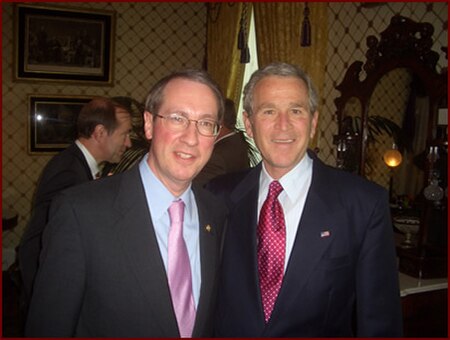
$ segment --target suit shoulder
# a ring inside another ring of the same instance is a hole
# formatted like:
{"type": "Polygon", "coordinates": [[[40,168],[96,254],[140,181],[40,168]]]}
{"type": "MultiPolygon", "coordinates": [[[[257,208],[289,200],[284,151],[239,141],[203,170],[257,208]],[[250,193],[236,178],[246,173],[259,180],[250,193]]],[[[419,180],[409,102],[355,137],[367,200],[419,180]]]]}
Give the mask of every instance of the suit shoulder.
{"type": "MultiPolygon", "coordinates": [[[[126,171],[122,173],[82,183],[66,189],[62,193],[67,196],[70,196],[75,198],[79,197],[88,201],[97,200],[104,200],[114,195],[114,193],[118,191],[122,184],[123,179],[129,176],[126,171]]],[[[131,191],[136,189],[130,188],[131,191]]]]}
{"type": "Polygon", "coordinates": [[[55,173],[65,171],[69,171],[73,172],[80,171],[80,169],[85,170],[87,163],[84,158],[83,154],[78,154],[73,148],[69,146],[69,147],[53,157],[47,164],[44,170],[44,173],[55,173]]]}
{"type": "Polygon", "coordinates": [[[324,181],[329,188],[334,188],[341,192],[349,193],[353,193],[359,196],[358,193],[366,197],[369,195],[384,195],[388,192],[384,187],[359,175],[348,172],[322,163],[318,167],[318,171],[321,175],[320,177],[321,181],[324,181]]]}
{"type": "Polygon", "coordinates": [[[246,169],[238,172],[228,173],[214,178],[205,185],[205,189],[216,195],[222,196],[225,195],[229,195],[235,188],[247,175],[251,171],[251,167],[250,169],[246,169]]]}
{"type": "Polygon", "coordinates": [[[227,211],[224,199],[221,197],[208,190],[197,185],[194,185],[193,188],[195,196],[196,196],[200,203],[204,205],[207,209],[216,211],[220,211],[225,214],[227,211]]]}

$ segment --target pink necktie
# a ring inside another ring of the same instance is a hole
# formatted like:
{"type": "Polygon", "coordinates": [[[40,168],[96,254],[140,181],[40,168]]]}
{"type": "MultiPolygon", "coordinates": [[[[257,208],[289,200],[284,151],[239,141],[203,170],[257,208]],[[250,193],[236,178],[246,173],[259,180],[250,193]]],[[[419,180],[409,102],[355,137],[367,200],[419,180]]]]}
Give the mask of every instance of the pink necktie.
{"type": "Polygon", "coordinates": [[[194,325],[196,313],[192,291],[192,282],[189,258],[185,242],[183,236],[183,226],[184,204],[180,199],[173,202],[169,208],[170,223],[170,227],[168,245],[168,278],[172,301],[177,320],[179,331],[181,337],[191,337],[194,325]]]}
{"type": "Polygon", "coordinates": [[[267,323],[270,318],[277,296],[283,280],[285,252],[286,234],[285,228],[284,213],[277,197],[283,189],[278,181],[273,181],[270,185],[267,197],[262,207],[258,227],[258,234],[259,238],[258,249],[258,264],[260,284],[265,320],[267,323]]]}

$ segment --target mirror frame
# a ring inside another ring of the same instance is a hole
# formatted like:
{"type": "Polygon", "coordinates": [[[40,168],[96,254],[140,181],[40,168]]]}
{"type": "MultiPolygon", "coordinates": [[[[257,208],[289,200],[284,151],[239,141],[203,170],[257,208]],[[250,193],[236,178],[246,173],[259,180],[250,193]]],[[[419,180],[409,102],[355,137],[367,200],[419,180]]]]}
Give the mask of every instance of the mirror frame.
{"type": "Polygon", "coordinates": [[[436,130],[434,131],[437,119],[439,101],[447,95],[447,73],[439,74],[435,68],[440,54],[430,49],[433,44],[432,37],[435,28],[429,23],[417,23],[410,19],[396,14],[391,20],[387,29],[380,34],[380,41],[374,35],[368,36],[366,41],[368,48],[366,54],[367,60],[365,64],[360,61],[353,62],[348,69],[342,82],[335,88],[341,92],[341,96],[335,99],[336,111],[338,126],[338,136],[345,134],[345,128],[343,122],[345,106],[351,97],[356,97],[360,101],[362,110],[361,125],[362,134],[359,139],[360,146],[358,155],[359,167],[358,173],[364,177],[364,170],[366,151],[368,111],[371,97],[376,85],[382,77],[390,71],[397,68],[407,68],[418,76],[426,88],[433,89],[429,95],[430,100],[427,133],[427,147],[435,137],[436,130]],[[360,80],[362,68],[366,74],[365,79],[360,80]]]}
{"type": "MultiPolygon", "coordinates": [[[[368,131],[368,113],[371,97],[377,84],[381,78],[393,69],[406,68],[416,75],[423,83],[426,89],[433,89],[428,92],[429,98],[429,111],[426,142],[426,151],[436,140],[438,111],[440,105],[444,100],[447,105],[447,68],[443,69],[442,73],[438,73],[436,66],[439,59],[439,54],[431,49],[433,45],[432,36],[435,28],[429,23],[419,23],[400,15],[394,15],[391,20],[389,26],[380,35],[380,39],[372,35],[367,37],[366,41],[367,45],[366,62],[356,61],[352,63],[346,72],[343,81],[335,87],[342,94],[335,99],[338,128],[338,134],[334,136],[334,143],[337,147],[337,166],[345,169],[345,154],[342,149],[341,143],[350,140],[352,144],[350,146],[356,154],[357,172],[360,176],[365,176],[365,166],[368,131]],[[344,119],[346,105],[351,98],[355,98],[359,100],[361,107],[361,135],[349,137],[348,128],[344,119]],[[363,80],[360,72],[364,69],[366,75],[363,80]]],[[[422,214],[417,246],[418,258],[424,259],[423,249],[427,247],[428,225],[426,218],[431,212],[430,204],[426,206],[422,214]]],[[[409,264],[412,269],[407,273],[413,275],[420,270],[422,276],[422,263],[418,265],[409,264]]],[[[427,183],[430,169],[426,167],[424,173],[424,183],[427,183]]],[[[438,268],[435,272],[430,272],[429,277],[437,277],[441,275],[438,268]]],[[[447,59],[447,45],[440,49],[445,52],[445,58],[447,59]]]]}

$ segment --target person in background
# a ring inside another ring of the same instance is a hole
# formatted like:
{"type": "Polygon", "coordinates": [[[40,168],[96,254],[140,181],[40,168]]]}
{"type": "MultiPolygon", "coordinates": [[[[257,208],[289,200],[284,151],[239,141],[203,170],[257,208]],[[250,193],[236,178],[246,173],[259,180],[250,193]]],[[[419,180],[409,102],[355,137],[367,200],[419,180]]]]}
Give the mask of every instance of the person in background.
{"type": "Polygon", "coordinates": [[[219,88],[206,72],[198,70],[183,70],[168,75],[155,84],[148,94],[144,116],[144,134],[151,142],[148,154],[134,167],[127,171],[61,192],[52,204],[49,222],[44,235],[41,262],[34,289],[25,330],[26,337],[116,337],[121,338],[180,337],[208,337],[212,335],[223,230],[227,213],[224,203],[202,188],[191,184],[192,180],[204,166],[211,155],[224,111],[223,97],[219,88]]]}
{"type": "Polygon", "coordinates": [[[34,279],[38,268],[42,234],[47,223],[50,203],[58,192],[70,187],[93,180],[100,171],[99,164],[104,161],[118,162],[126,149],[131,146],[129,136],[131,125],[130,113],[122,106],[108,98],[96,97],[84,105],[77,118],[77,138],[74,143],[52,158],[45,167],[40,177],[35,195],[32,214],[21,240],[18,253],[18,260],[23,288],[22,297],[25,311],[31,295],[34,279]]]}
{"type": "Polygon", "coordinates": [[[211,158],[194,180],[201,185],[203,185],[213,178],[223,174],[244,170],[250,167],[249,150],[249,146],[243,131],[236,130],[236,111],[234,102],[230,99],[226,99],[225,104],[225,112],[223,121],[223,125],[217,138],[211,158]]]}
{"type": "Polygon", "coordinates": [[[129,97],[118,96],[111,98],[115,101],[126,107],[131,113],[132,129],[130,134],[131,146],[125,152],[118,163],[113,163],[105,162],[102,169],[102,177],[113,175],[127,170],[137,163],[147,154],[150,145],[150,141],[146,139],[144,132],[143,115],[145,108],[145,103],[137,101],[135,98],[129,97]]]}
{"type": "Polygon", "coordinates": [[[207,186],[210,190],[227,197],[230,213],[224,247],[215,337],[397,337],[402,335],[402,317],[395,249],[387,190],[358,176],[325,165],[307,146],[315,134],[318,120],[318,104],[317,94],[308,75],[296,66],[284,63],[273,63],[255,72],[244,89],[244,120],[247,133],[253,139],[262,156],[262,162],[237,179],[235,175],[215,179],[207,186]]]}

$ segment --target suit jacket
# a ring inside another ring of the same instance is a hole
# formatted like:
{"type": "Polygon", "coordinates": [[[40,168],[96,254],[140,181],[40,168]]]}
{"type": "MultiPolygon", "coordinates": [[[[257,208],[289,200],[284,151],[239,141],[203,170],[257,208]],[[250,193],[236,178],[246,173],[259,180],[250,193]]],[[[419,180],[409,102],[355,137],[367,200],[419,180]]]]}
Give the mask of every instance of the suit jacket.
{"type": "Polygon", "coordinates": [[[209,161],[195,179],[198,184],[203,185],[213,178],[228,173],[235,172],[249,168],[250,164],[248,152],[248,146],[243,132],[238,132],[220,140],[215,144],[213,152],[209,161]]]}
{"type": "MultiPolygon", "coordinates": [[[[129,171],[63,191],[52,205],[50,220],[45,232],[40,268],[36,279],[25,331],[25,336],[52,337],[180,337],[172,305],[166,273],[153,226],[138,166],[129,171]]],[[[212,334],[223,226],[225,222],[226,209],[224,204],[205,190],[193,187],[198,209],[200,226],[199,235],[201,266],[201,287],[193,336],[208,336],[212,334]]]]}
{"type": "Polygon", "coordinates": [[[93,178],[87,162],[82,152],[76,144],[74,143],[51,159],[42,172],[36,192],[35,196],[33,212],[21,240],[19,248],[19,265],[21,273],[25,295],[27,300],[30,298],[34,279],[37,271],[43,230],[48,221],[48,215],[50,203],[56,194],[64,189],[92,180],[93,178]]]}
{"type": "Polygon", "coordinates": [[[312,180],[282,285],[269,322],[265,325],[258,278],[256,230],[258,217],[257,203],[261,165],[240,176],[240,181],[231,175],[214,181],[210,186],[211,190],[225,193],[229,201],[230,213],[224,245],[222,272],[219,293],[216,336],[222,337],[348,337],[356,334],[360,337],[384,336],[400,336],[402,331],[401,310],[393,233],[386,190],[362,178],[327,166],[314,156],[312,180]]]}

